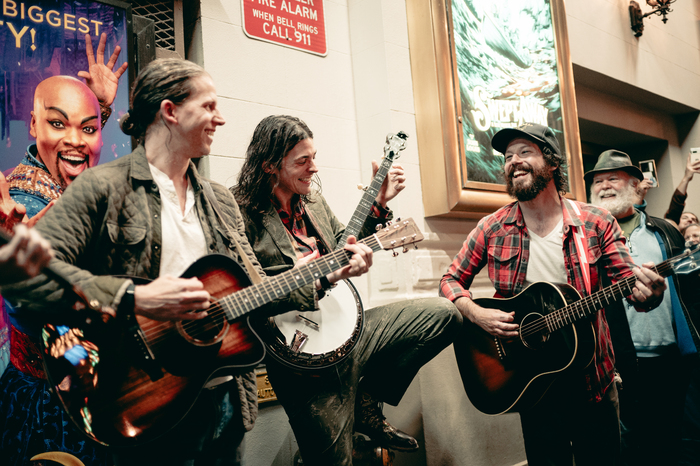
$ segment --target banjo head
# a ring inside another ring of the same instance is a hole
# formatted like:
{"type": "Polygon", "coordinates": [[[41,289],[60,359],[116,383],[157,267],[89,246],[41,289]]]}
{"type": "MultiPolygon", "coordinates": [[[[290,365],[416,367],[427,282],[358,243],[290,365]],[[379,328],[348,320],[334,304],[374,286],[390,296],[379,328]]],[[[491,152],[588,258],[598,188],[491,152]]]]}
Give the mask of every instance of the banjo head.
{"type": "Polygon", "coordinates": [[[353,284],[348,280],[343,280],[335,287],[327,291],[325,297],[319,301],[320,311],[291,311],[269,318],[266,324],[270,338],[265,338],[270,354],[284,364],[299,368],[322,368],[332,366],[347,356],[355,345],[362,331],[363,309],[359,295],[353,284]]]}

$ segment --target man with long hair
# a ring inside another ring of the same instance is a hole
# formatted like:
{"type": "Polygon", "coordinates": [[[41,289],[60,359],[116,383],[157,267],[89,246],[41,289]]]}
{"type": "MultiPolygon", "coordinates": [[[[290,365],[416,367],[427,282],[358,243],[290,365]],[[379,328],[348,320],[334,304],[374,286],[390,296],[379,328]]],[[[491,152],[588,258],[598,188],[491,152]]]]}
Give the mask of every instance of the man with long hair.
{"type": "MultiPolygon", "coordinates": [[[[342,361],[329,368],[308,372],[292,370],[271,358],[267,360],[268,375],[278,398],[284,407],[297,440],[304,465],[352,465],[353,431],[364,434],[381,446],[401,451],[414,451],[420,447],[414,438],[389,424],[382,413],[380,402],[397,405],[419,369],[449,344],[460,327],[461,317],[452,304],[441,298],[425,298],[389,304],[364,311],[364,328],[353,351],[342,361]]],[[[312,132],[304,122],[292,116],[270,116],[261,121],[254,132],[237,185],[232,190],[240,206],[246,225],[246,233],[258,259],[269,276],[290,269],[297,263],[333,252],[346,229],[335,216],[323,197],[313,186],[318,169],[315,163],[316,151],[312,132]]],[[[349,235],[345,249],[352,253],[349,265],[319,279],[303,289],[305,296],[298,301],[298,309],[314,310],[320,296],[340,280],[364,274],[372,264],[372,250],[349,235]]],[[[405,177],[401,166],[395,165],[389,171],[358,236],[362,238],[373,233],[377,225],[392,218],[386,204],[404,188],[405,177]]]]}

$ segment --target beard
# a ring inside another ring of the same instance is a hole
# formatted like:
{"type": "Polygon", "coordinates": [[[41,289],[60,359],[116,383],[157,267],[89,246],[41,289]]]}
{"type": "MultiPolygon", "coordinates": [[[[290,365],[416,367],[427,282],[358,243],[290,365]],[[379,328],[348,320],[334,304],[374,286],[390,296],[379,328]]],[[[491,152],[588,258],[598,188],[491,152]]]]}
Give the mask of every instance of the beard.
{"type": "Polygon", "coordinates": [[[513,175],[515,168],[510,171],[506,176],[506,188],[509,195],[521,202],[526,202],[535,199],[547,186],[553,179],[553,173],[550,168],[546,163],[543,167],[533,169],[531,166],[529,169],[522,167],[518,167],[518,170],[529,172],[532,176],[532,180],[529,184],[518,182],[513,180],[513,175]]]}
{"type": "Polygon", "coordinates": [[[636,189],[630,184],[628,184],[619,191],[612,189],[602,190],[596,194],[591,192],[591,204],[606,209],[615,217],[629,210],[629,208],[635,204],[636,198],[636,189]],[[604,198],[603,196],[615,193],[615,197],[604,198]]]}

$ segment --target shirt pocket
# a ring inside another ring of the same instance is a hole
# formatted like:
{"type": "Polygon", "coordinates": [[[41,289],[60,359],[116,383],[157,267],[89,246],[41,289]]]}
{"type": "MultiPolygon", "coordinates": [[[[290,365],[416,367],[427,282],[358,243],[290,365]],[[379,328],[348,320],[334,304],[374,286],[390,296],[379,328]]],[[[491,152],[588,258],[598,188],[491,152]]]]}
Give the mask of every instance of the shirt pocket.
{"type": "Polygon", "coordinates": [[[107,230],[110,241],[108,259],[108,268],[112,274],[117,275],[125,274],[132,275],[138,275],[139,266],[146,243],[147,228],[139,225],[121,224],[106,222],[107,230]]]}
{"type": "Polygon", "coordinates": [[[517,268],[520,249],[519,247],[507,246],[496,244],[488,245],[488,254],[489,270],[495,270],[497,271],[506,269],[509,270],[514,270],[517,268]]]}
{"type": "Polygon", "coordinates": [[[125,224],[121,225],[107,221],[107,227],[110,240],[114,245],[129,246],[136,245],[145,239],[147,229],[141,226],[125,224]]]}

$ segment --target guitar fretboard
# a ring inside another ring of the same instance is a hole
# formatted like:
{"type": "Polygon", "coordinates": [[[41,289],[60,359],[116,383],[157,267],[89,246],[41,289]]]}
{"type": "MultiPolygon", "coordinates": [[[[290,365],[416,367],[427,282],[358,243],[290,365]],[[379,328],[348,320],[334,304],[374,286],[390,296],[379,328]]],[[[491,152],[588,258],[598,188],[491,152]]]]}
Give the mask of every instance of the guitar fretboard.
{"type": "MultiPolygon", "coordinates": [[[[562,308],[546,315],[542,318],[545,322],[549,333],[553,332],[591,315],[599,310],[608,306],[632,294],[633,288],[636,282],[636,276],[633,275],[562,308]]],[[[652,268],[658,274],[663,277],[671,275],[673,268],[669,259],[652,268]]],[[[536,324],[532,327],[538,327],[536,324]]],[[[527,330],[523,329],[523,333],[527,330]]]]}
{"type": "Polygon", "coordinates": [[[342,236],[337,244],[336,249],[340,249],[344,247],[350,234],[357,237],[373,205],[373,203],[392,164],[393,158],[385,157],[369,187],[366,188],[362,197],[353,215],[348,223],[342,236]]]}
{"type": "MultiPolygon", "coordinates": [[[[224,310],[229,321],[238,318],[271,302],[286,295],[295,290],[312,283],[317,279],[348,265],[352,253],[344,249],[340,249],[333,252],[304,265],[267,279],[259,284],[250,286],[220,299],[219,303],[224,310]]],[[[359,242],[368,246],[374,251],[382,250],[382,246],[376,235],[372,235],[359,242]]]]}
{"type": "Polygon", "coordinates": [[[348,223],[342,236],[337,244],[336,249],[340,249],[344,247],[350,235],[357,236],[360,232],[363,225],[369,214],[378,193],[399,151],[403,150],[405,141],[408,137],[402,130],[395,135],[388,136],[385,148],[385,156],[370,184],[364,191],[364,193],[353,215],[348,223]]]}

